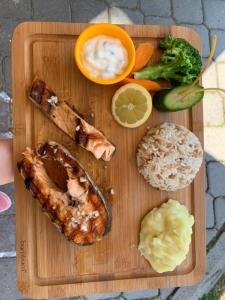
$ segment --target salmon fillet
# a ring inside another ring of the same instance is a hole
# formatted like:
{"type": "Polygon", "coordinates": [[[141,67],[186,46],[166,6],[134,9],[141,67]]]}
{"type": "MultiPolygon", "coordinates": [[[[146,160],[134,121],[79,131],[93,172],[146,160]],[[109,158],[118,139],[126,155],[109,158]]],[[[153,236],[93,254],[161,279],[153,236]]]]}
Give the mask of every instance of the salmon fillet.
{"type": "Polygon", "coordinates": [[[84,169],[76,159],[62,146],[54,142],[48,142],[43,144],[35,151],[29,148],[24,151],[22,160],[17,163],[18,168],[24,180],[26,188],[31,192],[33,197],[38,199],[42,209],[65,237],[78,245],[85,245],[92,244],[101,239],[111,229],[111,213],[107,201],[88,173],[84,169]]]}
{"type": "Polygon", "coordinates": [[[98,159],[102,158],[105,161],[109,161],[112,157],[115,151],[115,147],[104,135],[104,134],[94,127],[86,122],[75,110],[71,105],[64,101],[60,101],[54,92],[48,88],[45,82],[41,80],[37,79],[33,82],[30,92],[29,97],[40,109],[43,112],[64,132],[71,138],[79,145],[89,151],[98,159]]]}

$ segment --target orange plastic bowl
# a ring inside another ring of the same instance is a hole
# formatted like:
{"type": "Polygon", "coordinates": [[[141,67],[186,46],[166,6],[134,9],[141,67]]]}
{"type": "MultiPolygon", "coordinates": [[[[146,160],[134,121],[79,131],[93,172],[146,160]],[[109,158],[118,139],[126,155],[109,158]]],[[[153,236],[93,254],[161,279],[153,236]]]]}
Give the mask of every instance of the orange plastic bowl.
{"type": "Polygon", "coordinates": [[[109,24],[98,24],[92,25],[88,27],[81,33],[76,42],[74,50],[75,60],[78,67],[84,76],[95,83],[107,85],[116,83],[121,81],[129,75],[134,65],[135,61],[135,48],[132,40],[126,31],[120,27],[113,24],[109,24]],[[91,38],[98,35],[105,35],[113,37],[118,38],[126,49],[128,53],[128,65],[121,74],[112,79],[104,79],[92,76],[89,72],[84,66],[82,62],[81,55],[83,48],[84,43],[91,38]]]}

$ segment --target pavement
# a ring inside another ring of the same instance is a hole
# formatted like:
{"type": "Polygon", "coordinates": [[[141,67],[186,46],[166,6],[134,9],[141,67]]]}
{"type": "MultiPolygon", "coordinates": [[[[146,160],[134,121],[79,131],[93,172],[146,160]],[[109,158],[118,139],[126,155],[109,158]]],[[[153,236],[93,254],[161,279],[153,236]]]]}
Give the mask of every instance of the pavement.
{"type": "MultiPolygon", "coordinates": [[[[219,0],[93,0],[0,0],[0,135],[11,131],[12,122],[11,117],[11,54],[10,49],[12,32],[16,25],[23,21],[51,21],[74,22],[101,22],[147,24],[174,24],[188,26],[199,32],[203,43],[203,63],[209,54],[212,36],[216,33],[218,40],[217,49],[213,61],[203,77],[203,87],[225,87],[225,0],[219,0]]],[[[206,93],[203,101],[204,109],[205,156],[206,164],[206,185],[205,189],[207,248],[207,273],[203,280],[196,286],[170,289],[155,289],[140,291],[88,296],[78,298],[87,300],[102,299],[151,299],[196,300],[209,292],[220,278],[225,274],[225,162],[225,96],[221,92],[206,93]]],[[[17,290],[15,280],[15,210],[13,205],[10,209],[0,215],[0,300],[11,300],[24,299],[17,290]]],[[[13,199],[13,183],[0,187],[0,190],[6,192],[13,199]]]]}

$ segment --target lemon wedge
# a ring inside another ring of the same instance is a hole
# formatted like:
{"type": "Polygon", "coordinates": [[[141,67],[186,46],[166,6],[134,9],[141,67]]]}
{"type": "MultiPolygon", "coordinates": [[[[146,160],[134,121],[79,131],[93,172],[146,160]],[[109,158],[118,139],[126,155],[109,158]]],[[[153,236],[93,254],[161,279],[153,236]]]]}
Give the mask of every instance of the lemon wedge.
{"type": "Polygon", "coordinates": [[[115,120],[122,126],[130,128],[134,128],[139,126],[143,124],[149,117],[151,113],[152,109],[152,98],[148,91],[143,87],[135,83],[129,83],[119,88],[115,93],[112,99],[112,113],[115,120]]]}

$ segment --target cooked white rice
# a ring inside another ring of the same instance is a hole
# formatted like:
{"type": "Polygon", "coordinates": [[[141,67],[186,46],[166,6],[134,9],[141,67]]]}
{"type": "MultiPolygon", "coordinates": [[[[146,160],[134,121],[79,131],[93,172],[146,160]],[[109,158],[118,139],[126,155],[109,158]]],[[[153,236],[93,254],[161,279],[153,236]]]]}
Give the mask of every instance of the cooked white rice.
{"type": "Polygon", "coordinates": [[[142,174],[148,183],[152,185],[153,187],[168,191],[174,191],[178,189],[184,188],[192,182],[200,168],[203,158],[203,151],[199,140],[193,133],[183,126],[182,126],[166,122],[158,126],[147,131],[147,132],[138,146],[137,153],[137,163],[140,174],[142,174]]]}

